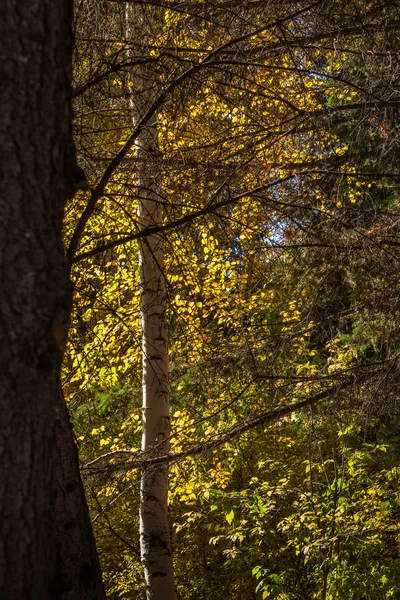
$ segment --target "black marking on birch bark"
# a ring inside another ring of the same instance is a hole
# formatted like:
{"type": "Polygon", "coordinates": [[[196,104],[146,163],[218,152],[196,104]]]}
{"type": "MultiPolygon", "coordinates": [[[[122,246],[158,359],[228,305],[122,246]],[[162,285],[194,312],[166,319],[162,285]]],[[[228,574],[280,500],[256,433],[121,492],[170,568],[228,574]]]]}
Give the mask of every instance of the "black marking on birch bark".
{"type": "Polygon", "coordinates": [[[151,501],[153,502],[160,503],[159,499],[153,495],[150,495],[146,496],[146,501],[151,501]]]}
{"type": "Polygon", "coordinates": [[[170,553],[168,545],[161,537],[153,535],[150,535],[148,538],[149,547],[151,551],[154,551],[160,549],[166,550],[169,555],[170,553]]]}

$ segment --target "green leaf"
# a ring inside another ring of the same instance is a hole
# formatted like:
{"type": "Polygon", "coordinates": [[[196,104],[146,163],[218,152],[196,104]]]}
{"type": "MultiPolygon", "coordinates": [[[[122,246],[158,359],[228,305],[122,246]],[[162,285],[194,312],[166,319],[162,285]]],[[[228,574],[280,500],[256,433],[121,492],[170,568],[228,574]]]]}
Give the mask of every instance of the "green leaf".
{"type": "Polygon", "coordinates": [[[225,517],[230,526],[234,519],[234,513],[233,509],[228,513],[227,513],[225,517]]]}

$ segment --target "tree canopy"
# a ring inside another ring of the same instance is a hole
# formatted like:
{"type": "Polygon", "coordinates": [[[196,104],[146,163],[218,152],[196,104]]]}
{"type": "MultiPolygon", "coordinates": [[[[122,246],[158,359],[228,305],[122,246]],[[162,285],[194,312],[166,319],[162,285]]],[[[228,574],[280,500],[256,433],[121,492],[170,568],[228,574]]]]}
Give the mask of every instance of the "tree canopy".
{"type": "Polygon", "coordinates": [[[260,0],[126,1],[79,0],[75,6],[74,91],[74,132],[78,159],[89,184],[66,202],[64,241],[74,287],[70,336],[63,366],[63,387],[72,420],[108,598],[250,599],[396,599],[400,593],[399,565],[399,300],[399,56],[400,11],[396,0],[260,0]],[[168,566],[148,567],[162,551],[174,564],[175,584],[168,566]]]}

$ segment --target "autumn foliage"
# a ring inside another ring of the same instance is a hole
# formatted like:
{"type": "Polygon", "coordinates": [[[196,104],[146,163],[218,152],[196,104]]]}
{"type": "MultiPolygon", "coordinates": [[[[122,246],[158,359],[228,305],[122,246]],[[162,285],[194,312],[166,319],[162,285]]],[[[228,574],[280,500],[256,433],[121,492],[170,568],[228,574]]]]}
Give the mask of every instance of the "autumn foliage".
{"type": "Polygon", "coordinates": [[[138,532],[139,470],[154,455],[141,452],[142,411],[141,402],[142,362],[138,247],[151,233],[163,236],[169,341],[171,414],[169,510],[178,597],[183,600],[242,599],[393,599],[399,596],[399,372],[399,132],[399,9],[395,1],[244,2],[240,1],[138,3],[134,8],[148,34],[133,40],[126,40],[124,4],[85,0],[77,5],[75,64],[75,134],[79,158],[91,188],[77,194],[66,209],[65,240],[75,285],[72,331],[64,367],[64,388],[71,411],[109,599],[143,597],[138,532]],[[160,169],[163,224],[140,230],[136,211],[146,192],[138,174],[143,169],[160,169]],[[137,64],[151,97],[133,127],[129,105],[137,90],[137,64]],[[140,132],[157,123],[159,156],[139,152],[140,132]]]}

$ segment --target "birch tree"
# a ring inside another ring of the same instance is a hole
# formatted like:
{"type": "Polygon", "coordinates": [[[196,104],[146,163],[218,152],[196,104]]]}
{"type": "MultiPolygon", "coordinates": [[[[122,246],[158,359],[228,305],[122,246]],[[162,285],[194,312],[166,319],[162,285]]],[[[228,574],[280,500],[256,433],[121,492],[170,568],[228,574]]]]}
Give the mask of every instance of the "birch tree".
{"type": "MultiPolygon", "coordinates": [[[[168,336],[166,318],[166,283],[164,269],[164,246],[162,233],[155,233],[139,241],[140,315],[141,326],[143,370],[142,374],[143,416],[142,453],[153,458],[167,455],[169,448],[170,421],[169,412],[169,387],[168,336]]],[[[140,537],[141,559],[146,582],[147,600],[173,600],[176,596],[173,577],[172,555],[168,519],[168,466],[167,462],[154,466],[142,468],[140,491],[140,537]]],[[[136,167],[135,174],[138,193],[137,221],[139,230],[163,224],[163,206],[161,194],[162,164],[158,136],[156,114],[140,132],[136,141],[136,167]]],[[[135,126],[154,101],[158,91],[158,77],[151,63],[143,61],[132,70],[130,101],[133,121],[135,126]]],[[[150,28],[158,28],[163,24],[158,8],[148,12],[128,5],[126,11],[127,35],[128,44],[127,53],[131,53],[129,41],[142,37],[141,58],[149,58],[148,38],[150,28]]]]}

